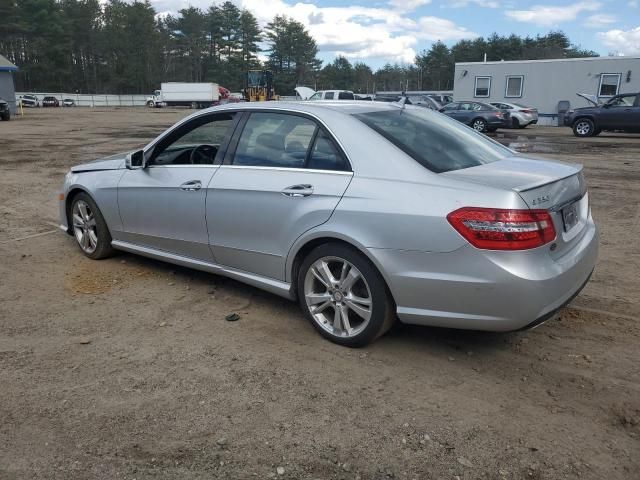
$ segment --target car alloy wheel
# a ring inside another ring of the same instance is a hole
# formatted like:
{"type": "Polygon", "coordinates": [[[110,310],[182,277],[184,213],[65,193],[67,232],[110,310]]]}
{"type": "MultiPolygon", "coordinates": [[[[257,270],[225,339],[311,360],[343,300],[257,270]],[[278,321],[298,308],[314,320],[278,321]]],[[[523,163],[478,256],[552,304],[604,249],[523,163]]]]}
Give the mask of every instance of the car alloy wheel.
{"type": "Polygon", "coordinates": [[[591,124],[589,121],[583,120],[584,121],[580,121],[576,124],[575,129],[576,133],[581,136],[588,136],[591,132],[591,128],[592,130],[591,124]]]}
{"type": "Polygon", "coordinates": [[[96,250],[98,246],[98,236],[96,218],[89,204],[83,200],[79,200],[74,203],[72,211],[73,225],[73,232],[80,247],[86,254],[93,254],[96,250]]]}
{"type": "Polygon", "coordinates": [[[351,263],[343,258],[332,256],[326,256],[315,261],[307,271],[304,282],[304,297],[310,313],[316,324],[333,336],[345,338],[355,337],[365,329],[369,323],[372,313],[372,297],[370,288],[362,273],[351,263]]]}
{"type": "Polygon", "coordinates": [[[480,132],[484,132],[486,128],[486,122],[481,119],[477,119],[473,121],[472,127],[473,129],[480,132]]]}

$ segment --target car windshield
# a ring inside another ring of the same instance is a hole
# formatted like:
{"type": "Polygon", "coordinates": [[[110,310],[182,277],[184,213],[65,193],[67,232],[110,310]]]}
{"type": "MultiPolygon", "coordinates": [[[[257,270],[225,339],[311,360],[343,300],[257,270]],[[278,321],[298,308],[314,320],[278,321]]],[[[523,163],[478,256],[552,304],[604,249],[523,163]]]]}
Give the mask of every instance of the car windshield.
{"type": "Polygon", "coordinates": [[[441,114],[429,110],[399,109],[395,111],[382,111],[354,114],[354,116],[413,158],[424,167],[436,173],[457,170],[494,162],[513,155],[512,151],[464,125],[441,114]]]}

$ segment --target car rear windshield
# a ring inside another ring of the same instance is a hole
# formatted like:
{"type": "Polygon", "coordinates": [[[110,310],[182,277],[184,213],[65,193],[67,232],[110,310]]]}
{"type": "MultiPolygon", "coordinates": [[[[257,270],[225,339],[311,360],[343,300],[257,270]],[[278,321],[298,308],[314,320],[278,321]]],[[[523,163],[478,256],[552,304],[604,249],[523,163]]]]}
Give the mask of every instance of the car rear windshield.
{"type": "Polygon", "coordinates": [[[439,113],[424,109],[399,109],[395,111],[383,111],[354,114],[356,118],[381,135],[426,168],[437,173],[462,169],[489,163],[512,156],[513,152],[505,147],[468,127],[439,113]]]}

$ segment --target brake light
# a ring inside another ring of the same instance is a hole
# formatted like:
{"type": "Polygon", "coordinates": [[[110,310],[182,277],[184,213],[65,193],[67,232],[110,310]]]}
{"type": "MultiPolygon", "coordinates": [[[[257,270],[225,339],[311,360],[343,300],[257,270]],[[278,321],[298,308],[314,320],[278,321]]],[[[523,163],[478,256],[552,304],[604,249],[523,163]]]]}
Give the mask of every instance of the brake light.
{"type": "Polygon", "coordinates": [[[480,249],[501,250],[522,250],[536,248],[551,242],[556,238],[556,234],[552,219],[547,210],[519,210],[464,207],[448,214],[447,219],[454,229],[475,247],[480,249]]]}

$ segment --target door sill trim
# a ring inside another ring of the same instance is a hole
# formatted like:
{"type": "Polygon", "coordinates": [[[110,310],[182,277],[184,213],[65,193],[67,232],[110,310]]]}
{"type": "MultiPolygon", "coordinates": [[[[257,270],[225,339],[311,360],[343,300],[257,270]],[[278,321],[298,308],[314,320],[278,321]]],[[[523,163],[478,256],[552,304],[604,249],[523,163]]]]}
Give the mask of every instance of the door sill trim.
{"type": "Polygon", "coordinates": [[[218,264],[203,261],[140,245],[118,240],[112,240],[112,248],[120,250],[167,262],[174,264],[207,272],[231,278],[275,294],[291,300],[295,300],[290,283],[285,282],[240,270],[218,264]]]}

